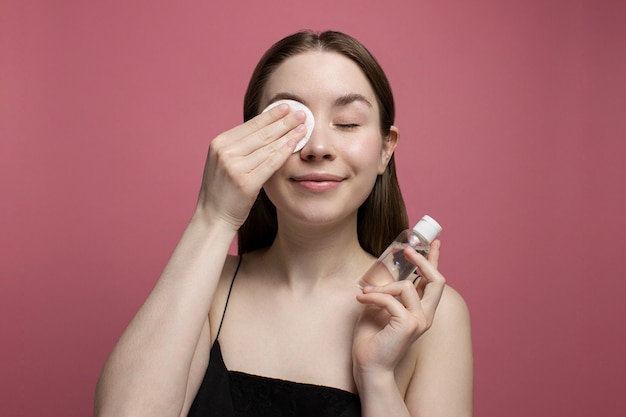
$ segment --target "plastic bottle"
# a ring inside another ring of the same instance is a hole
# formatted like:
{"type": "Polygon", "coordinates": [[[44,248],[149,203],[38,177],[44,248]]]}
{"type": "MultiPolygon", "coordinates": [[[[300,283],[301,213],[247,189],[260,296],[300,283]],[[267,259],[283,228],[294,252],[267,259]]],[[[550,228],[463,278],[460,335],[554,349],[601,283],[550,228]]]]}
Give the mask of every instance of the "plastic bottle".
{"type": "Polygon", "coordinates": [[[380,256],[376,262],[370,267],[360,280],[358,284],[361,289],[366,286],[382,286],[394,281],[407,279],[416,270],[416,266],[410,263],[404,256],[404,249],[408,246],[412,246],[416,251],[425,256],[429,253],[431,242],[442,232],[442,227],[430,216],[424,215],[413,228],[402,231],[380,256]]]}

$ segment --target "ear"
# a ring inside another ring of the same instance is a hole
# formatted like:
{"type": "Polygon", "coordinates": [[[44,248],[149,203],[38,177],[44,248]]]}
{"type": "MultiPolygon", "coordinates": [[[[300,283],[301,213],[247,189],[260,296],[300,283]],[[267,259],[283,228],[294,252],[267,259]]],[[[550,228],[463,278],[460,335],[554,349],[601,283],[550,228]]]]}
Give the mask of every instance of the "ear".
{"type": "Polygon", "coordinates": [[[398,144],[399,140],[399,129],[395,126],[391,126],[389,134],[383,138],[383,143],[379,165],[378,173],[383,174],[398,144]]]}

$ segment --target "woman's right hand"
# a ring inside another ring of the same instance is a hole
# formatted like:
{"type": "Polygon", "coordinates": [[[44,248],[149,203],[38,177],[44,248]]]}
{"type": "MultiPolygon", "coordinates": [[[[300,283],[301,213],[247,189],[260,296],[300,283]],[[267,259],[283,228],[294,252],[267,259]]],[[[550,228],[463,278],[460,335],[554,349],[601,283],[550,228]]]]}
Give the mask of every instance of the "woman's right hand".
{"type": "Polygon", "coordinates": [[[263,185],[286,161],[291,156],[296,145],[306,132],[304,121],[306,116],[302,111],[290,112],[288,104],[282,104],[266,112],[260,114],[245,123],[219,135],[211,142],[204,170],[202,185],[199,195],[196,213],[208,220],[225,222],[236,230],[242,225],[263,185]]]}

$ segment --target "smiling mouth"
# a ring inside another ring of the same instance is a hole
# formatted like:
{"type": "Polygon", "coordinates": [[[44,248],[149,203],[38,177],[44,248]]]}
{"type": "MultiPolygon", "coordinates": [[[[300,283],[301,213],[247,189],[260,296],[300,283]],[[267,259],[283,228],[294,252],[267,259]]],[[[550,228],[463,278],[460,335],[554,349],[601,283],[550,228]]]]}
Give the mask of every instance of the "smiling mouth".
{"type": "Polygon", "coordinates": [[[327,191],[338,187],[340,183],[345,179],[338,176],[333,175],[319,174],[312,174],[310,175],[298,176],[292,178],[292,181],[301,187],[309,191],[318,192],[327,191]]]}

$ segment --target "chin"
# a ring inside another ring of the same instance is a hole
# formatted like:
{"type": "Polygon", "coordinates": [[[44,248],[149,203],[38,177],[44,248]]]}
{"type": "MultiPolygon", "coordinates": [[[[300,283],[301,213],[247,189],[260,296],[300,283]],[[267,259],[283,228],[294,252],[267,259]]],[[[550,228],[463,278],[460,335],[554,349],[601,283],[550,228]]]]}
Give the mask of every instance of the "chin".
{"type": "Polygon", "coordinates": [[[346,221],[356,216],[357,209],[351,210],[346,207],[336,208],[324,207],[316,206],[306,208],[294,211],[290,210],[290,214],[284,213],[286,218],[293,218],[296,222],[319,226],[330,225],[335,224],[339,222],[346,221]]]}

